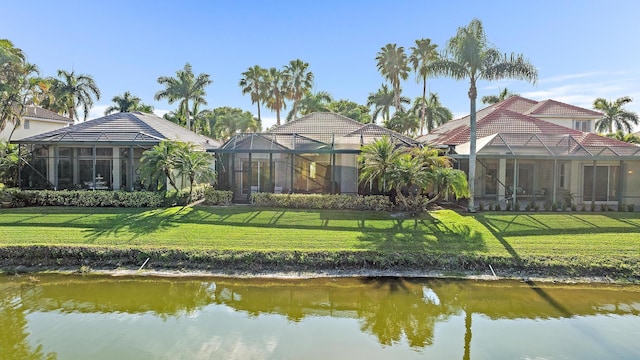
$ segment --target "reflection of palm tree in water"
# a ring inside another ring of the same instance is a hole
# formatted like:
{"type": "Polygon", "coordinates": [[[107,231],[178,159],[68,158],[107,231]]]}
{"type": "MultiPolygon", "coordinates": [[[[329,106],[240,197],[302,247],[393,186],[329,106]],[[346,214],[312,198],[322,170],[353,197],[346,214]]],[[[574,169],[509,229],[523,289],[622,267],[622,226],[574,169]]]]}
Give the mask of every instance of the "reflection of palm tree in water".
{"type": "Polygon", "coordinates": [[[28,284],[17,284],[4,284],[0,286],[0,358],[6,360],[52,360],[58,358],[55,352],[44,354],[42,345],[33,348],[28,340],[29,333],[26,331],[27,325],[26,314],[26,310],[23,305],[21,295],[25,292],[33,291],[35,286],[28,284]]]}
{"type": "Polygon", "coordinates": [[[435,323],[443,318],[448,312],[443,304],[426,301],[423,294],[425,290],[424,283],[412,283],[410,279],[383,277],[384,278],[369,278],[362,281],[372,282],[379,288],[388,288],[388,291],[365,292],[361,294],[361,299],[358,314],[361,319],[361,330],[375,335],[381,344],[389,346],[400,341],[404,333],[410,347],[421,348],[433,344],[435,323]]]}

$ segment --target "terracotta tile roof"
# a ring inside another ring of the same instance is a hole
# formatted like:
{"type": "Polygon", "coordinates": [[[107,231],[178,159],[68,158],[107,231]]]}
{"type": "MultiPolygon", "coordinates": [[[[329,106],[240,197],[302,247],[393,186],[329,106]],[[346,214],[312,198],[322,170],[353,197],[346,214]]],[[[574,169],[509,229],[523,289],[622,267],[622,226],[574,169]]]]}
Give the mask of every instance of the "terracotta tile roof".
{"type": "MultiPolygon", "coordinates": [[[[640,146],[604,137],[591,133],[569,134],[537,134],[515,133],[497,133],[477,140],[477,154],[482,155],[511,154],[525,156],[583,156],[587,157],[602,156],[640,156],[640,146]]],[[[456,146],[456,153],[463,155],[469,155],[469,142],[456,146]]]]}
{"type": "Polygon", "coordinates": [[[37,106],[30,105],[25,107],[25,113],[24,117],[27,118],[37,119],[52,120],[66,122],[71,124],[75,123],[73,119],[63,116],[54,112],[37,106]]]}
{"type": "Polygon", "coordinates": [[[73,125],[22,139],[16,142],[25,143],[52,143],[56,142],[75,143],[89,142],[93,143],[100,142],[113,144],[156,143],[164,139],[170,139],[193,143],[207,149],[218,148],[219,144],[216,140],[197,134],[156,115],[137,112],[131,113],[117,113],[73,125]]]}
{"type": "Polygon", "coordinates": [[[602,113],[593,110],[587,109],[564,103],[549,99],[544,101],[539,102],[523,113],[527,115],[546,117],[581,117],[598,118],[602,116],[602,113]]]}
{"type": "MultiPolygon", "coordinates": [[[[574,134],[579,135],[581,132],[532,117],[498,107],[478,118],[476,124],[477,138],[485,137],[490,135],[499,133],[548,134],[574,134]]],[[[429,143],[436,145],[458,145],[469,141],[470,134],[468,116],[458,122],[456,126],[444,132],[439,129],[434,135],[429,143]]]]}
{"type": "Polygon", "coordinates": [[[490,108],[501,108],[524,114],[531,108],[537,104],[538,102],[534,100],[529,99],[516,95],[514,95],[504,100],[489,107],[490,108]]]}

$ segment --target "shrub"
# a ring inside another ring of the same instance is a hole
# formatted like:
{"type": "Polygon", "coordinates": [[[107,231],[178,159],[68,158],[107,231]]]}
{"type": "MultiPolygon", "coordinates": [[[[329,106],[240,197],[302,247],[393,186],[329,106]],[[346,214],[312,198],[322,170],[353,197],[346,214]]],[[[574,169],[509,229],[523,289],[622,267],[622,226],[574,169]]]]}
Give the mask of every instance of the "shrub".
{"type": "Polygon", "coordinates": [[[549,211],[552,210],[554,204],[550,201],[548,200],[543,203],[543,207],[545,211],[549,211]]]}
{"type": "Polygon", "coordinates": [[[142,191],[136,192],[111,191],[61,190],[56,191],[50,190],[25,190],[23,191],[16,191],[12,194],[15,206],[67,206],[90,207],[160,207],[164,202],[162,193],[142,191]]]}
{"type": "Polygon", "coordinates": [[[520,211],[521,209],[521,203],[518,201],[517,200],[514,204],[514,211],[520,211]]]}
{"type": "Polygon", "coordinates": [[[499,203],[495,203],[497,204],[494,204],[494,210],[496,211],[500,211],[501,209],[501,207],[499,203]]]}
{"type": "Polygon", "coordinates": [[[480,211],[484,211],[484,205],[481,201],[478,205],[478,210],[480,211]]]}
{"type": "Polygon", "coordinates": [[[595,203],[592,202],[590,206],[590,208],[591,212],[595,212],[596,211],[596,207],[595,203]]]}
{"type": "Polygon", "coordinates": [[[608,207],[607,204],[601,204],[600,208],[602,212],[604,212],[608,211],[608,207]]]}
{"type": "Polygon", "coordinates": [[[231,205],[233,197],[233,192],[231,191],[216,190],[211,187],[209,187],[204,190],[204,204],[209,205],[231,205]]]}
{"type": "Polygon", "coordinates": [[[511,209],[512,205],[510,201],[508,201],[507,203],[506,201],[505,210],[506,211],[511,211],[511,209]]]}
{"type": "Polygon", "coordinates": [[[634,210],[634,204],[627,204],[627,211],[629,212],[633,212],[634,210]]]}
{"type": "MultiPolygon", "coordinates": [[[[300,208],[313,209],[341,209],[362,210],[389,211],[393,209],[393,205],[388,196],[378,195],[365,196],[336,194],[283,194],[261,193],[252,193],[250,199],[252,206],[267,207],[300,208]]],[[[411,206],[416,205],[414,202],[423,200],[417,199],[409,205],[411,206]]]]}
{"type": "Polygon", "coordinates": [[[583,203],[581,207],[581,211],[584,212],[586,212],[586,205],[583,203]]]}
{"type": "Polygon", "coordinates": [[[556,212],[558,209],[558,204],[554,202],[555,203],[552,203],[551,207],[551,211],[556,212]]]}
{"type": "Polygon", "coordinates": [[[534,203],[533,209],[535,212],[539,211],[540,207],[541,206],[537,203],[534,203]]]}

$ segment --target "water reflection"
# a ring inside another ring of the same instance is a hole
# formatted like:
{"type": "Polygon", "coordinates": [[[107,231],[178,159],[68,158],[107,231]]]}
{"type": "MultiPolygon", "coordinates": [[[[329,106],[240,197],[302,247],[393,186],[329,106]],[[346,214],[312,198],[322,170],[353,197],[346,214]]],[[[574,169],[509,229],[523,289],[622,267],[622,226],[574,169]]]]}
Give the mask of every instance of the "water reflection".
{"type": "Polygon", "coordinates": [[[477,316],[491,320],[508,319],[528,319],[532,320],[563,319],[601,315],[640,316],[640,286],[626,286],[537,284],[533,282],[485,282],[432,279],[392,278],[300,279],[296,280],[223,278],[158,278],[54,276],[39,276],[37,283],[27,277],[0,277],[0,359],[56,359],[55,352],[46,352],[29,334],[27,316],[31,313],[90,314],[103,313],[140,314],[151,315],[165,322],[190,317],[213,307],[224,307],[258,321],[262,315],[285,317],[293,325],[310,318],[352,319],[358,322],[361,332],[372,335],[383,348],[392,347],[404,342],[416,351],[433,346],[436,341],[435,330],[438,324],[447,322],[451,318],[463,318],[464,328],[458,341],[461,358],[471,359],[474,322],[477,316]]]}

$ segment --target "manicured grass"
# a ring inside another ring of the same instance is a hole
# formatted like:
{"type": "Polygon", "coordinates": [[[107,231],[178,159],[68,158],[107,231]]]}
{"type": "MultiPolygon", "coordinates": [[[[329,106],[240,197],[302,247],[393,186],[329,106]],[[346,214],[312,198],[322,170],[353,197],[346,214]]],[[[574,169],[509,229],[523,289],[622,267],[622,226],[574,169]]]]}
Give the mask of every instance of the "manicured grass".
{"type": "Polygon", "coordinates": [[[258,251],[345,252],[376,251],[387,253],[473,254],[494,257],[518,258],[531,257],[591,257],[598,259],[609,257],[640,257],[640,213],[522,213],[490,212],[475,214],[461,214],[448,210],[430,212],[414,219],[377,212],[320,210],[264,209],[243,206],[227,207],[205,207],[157,209],[101,208],[66,208],[50,207],[7,209],[0,210],[0,245],[92,246],[126,248],[153,247],[226,251],[258,251]]]}

